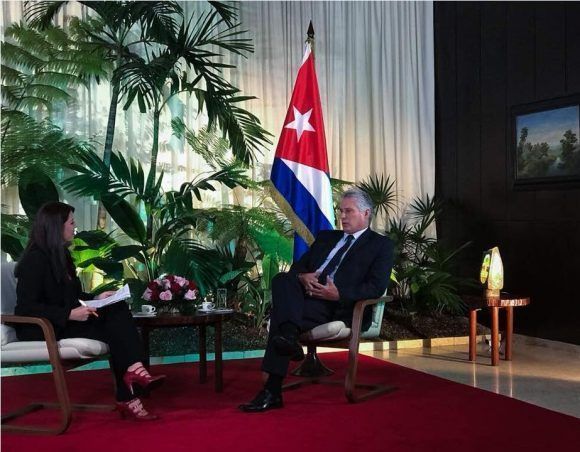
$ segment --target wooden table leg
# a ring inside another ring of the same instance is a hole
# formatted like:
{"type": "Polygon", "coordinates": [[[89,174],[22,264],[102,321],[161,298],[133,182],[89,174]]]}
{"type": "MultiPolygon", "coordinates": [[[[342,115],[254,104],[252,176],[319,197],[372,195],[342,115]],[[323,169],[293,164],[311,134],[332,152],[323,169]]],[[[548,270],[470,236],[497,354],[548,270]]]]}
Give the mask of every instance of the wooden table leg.
{"type": "Polygon", "coordinates": [[[505,360],[512,360],[512,348],[513,326],[513,307],[509,305],[506,309],[506,322],[505,355],[505,360]]]}
{"type": "Polygon", "coordinates": [[[205,383],[207,379],[207,364],[206,341],[206,325],[199,325],[199,341],[200,371],[200,383],[205,383]]]}
{"type": "Polygon", "coordinates": [[[215,325],[215,391],[219,393],[223,391],[223,381],[222,358],[222,324],[219,320],[215,325]]]}
{"type": "Polygon", "coordinates": [[[476,361],[476,341],[477,319],[477,309],[471,309],[469,312],[469,361],[476,361]]]}
{"type": "Polygon", "coordinates": [[[491,313],[491,362],[492,366],[497,366],[499,363],[499,307],[490,307],[491,313]]]}
{"type": "Polygon", "coordinates": [[[144,361],[143,363],[146,368],[150,368],[150,342],[149,338],[150,334],[150,328],[145,326],[144,326],[142,327],[141,328],[141,335],[143,348],[145,356],[144,357],[144,361]]]}

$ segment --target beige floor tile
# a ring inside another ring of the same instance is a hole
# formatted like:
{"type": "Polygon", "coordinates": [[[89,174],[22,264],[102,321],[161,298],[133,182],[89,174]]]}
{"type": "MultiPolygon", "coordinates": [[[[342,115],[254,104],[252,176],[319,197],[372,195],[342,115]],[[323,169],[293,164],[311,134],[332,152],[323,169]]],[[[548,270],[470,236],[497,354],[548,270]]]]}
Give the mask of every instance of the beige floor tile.
{"type": "Polygon", "coordinates": [[[476,363],[468,362],[468,345],[455,345],[427,348],[366,352],[362,353],[454,381],[522,400],[546,408],[580,418],[580,346],[515,335],[512,361],[500,360],[500,365],[496,367],[490,366],[490,355],[486,344],[478,344],[476,363]]]}

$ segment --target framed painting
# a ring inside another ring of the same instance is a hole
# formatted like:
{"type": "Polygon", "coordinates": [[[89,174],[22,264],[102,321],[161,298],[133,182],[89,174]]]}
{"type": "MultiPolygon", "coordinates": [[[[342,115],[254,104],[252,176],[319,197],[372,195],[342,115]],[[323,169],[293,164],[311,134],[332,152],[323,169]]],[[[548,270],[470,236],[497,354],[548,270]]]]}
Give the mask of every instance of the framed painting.
{"type": "Polygon", "coordinates": [[[511,141],[510,145],[514,187],[519,188],[561,187],[580,184],[580,94],[572,96],[512,107],[510,117],[511,141]]]}

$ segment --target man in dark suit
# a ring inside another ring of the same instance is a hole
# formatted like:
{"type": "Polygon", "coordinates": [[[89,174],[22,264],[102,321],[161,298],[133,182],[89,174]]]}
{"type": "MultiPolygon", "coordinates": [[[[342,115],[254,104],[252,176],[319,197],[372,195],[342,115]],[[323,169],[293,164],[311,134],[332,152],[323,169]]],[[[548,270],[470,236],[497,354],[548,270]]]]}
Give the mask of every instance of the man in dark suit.
{"type": "MultiPolygon", "coordinates": [[[[282,382],[287,372],[290,360],[299,361],[305,357],[298,340],[299,334],[321,324],[340,319],[350,326],[355,301],[383,296],[388,284],[393,262],[393,244],[390,239],[369,229],[373,206],[368,196],[358,188],[344,192],[340,205],[340,215],[343,231],[321,231],[309,250],[291,266],[289,272],[276,275],[272,282],[273,307],[268,341],[261,368],[268,376],[264,387],[253,400],[238,407],[244,412],[259,412],[283,406],[282,395],[282,382]]],[[[369,329],[372,312],[368,309],[363,318],[363,330],[369,329]]]]}

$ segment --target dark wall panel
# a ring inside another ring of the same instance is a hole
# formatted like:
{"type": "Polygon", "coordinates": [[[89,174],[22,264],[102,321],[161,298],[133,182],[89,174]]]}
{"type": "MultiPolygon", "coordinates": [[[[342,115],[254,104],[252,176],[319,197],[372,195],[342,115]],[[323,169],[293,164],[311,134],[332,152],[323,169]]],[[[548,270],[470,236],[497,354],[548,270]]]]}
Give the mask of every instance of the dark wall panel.
{"type": "MultiPolygon", "coordinates": [[[[445,178],[440,178],[436,180],[438,192],[449,193],[452,198],[456,198],[457,192],[457,138],[455,134],[441,133],[453,126],[457,120],[457,110],[455,86],[456,81],[446,77],[436,82],[436,104],[437,116],[440,122],[440,127],[436,129],[436,173],[449,175],[445,178]]],[[[438,52],[438,59],[436,64],[453,73],[456,72],[456,52],[455,27],[457,11],[453,4],[440,13],[435,20],[438,21],[437,28],[449,30],[446,39],[437,44],[438,52]]],[[[457,235],[457,222],[454,214],[450,213],[446,218],[441,221],[439,228],[448,236],[453,237],[457,235]]]]}
{"type": "Polygon", "coordinates": [[[562,4],[554,2],[549,4],[539,3],[535,5],[536,12],[535,17],[535,44],[536,99],[546,99],[563,96],[565,92],[566,63],[566,29],[565,8],[562,4]]]}
{"type": "Polygon", "coordinates": [[[580,25],[580,2],[570,2],[565,5],[566,35],[566,87],[567,91],[575,92],[580,92],[580,25]]]}
{"type": "Polygon", "coordinates": [[[580,2],[435,2],[436,110],[437,194],[455,207],[438,225],[441,239],[454,245],[473,239],[473,245],[464,257],[463,274],[476,275],[482,249],[498,244],[504,260],[506,289],[532,295],[532,305],[516,317],[516,328],[528,334],[580,342],[580,328],[569,328],[580,314],[580,297],[574,283],[580,278],[580,189],[571,187],[514,190],[510,154],[509,112],[513,106],[580,93],[580,2]],[[576,331],[576,337],[562,338],[562,331],[576,331]]]}
{"type": "Polygon", "coordinates": [[[493,220],[501,220],[506,218],[506,195],[505,174],[507,166],[507,157],[505,153],[506,129],[507,114],[502,114],[505,108],[507,80],[505,71],[497,71],[496,68],[505,64],[506,59],[505,36],[506,5],[500,2],[483,3],[481,14],[481,41],[486,43],[481,52],[481,92],[488,94],[481,97],[481,212],[487,217],[493,220]]]}
{"type": "Polygon", "coordinates": [[[457,3],[457,37],[456,41],[457,53],[456,90],[457,116],[464,126],[456,129],[457,141],[457,200],[470,209],[479,209],[481,196],[480,186],[481,178],[481,169],[480,165],[481,153],[481,123],[480,118],[481,98],[480,91],[481,55],[479,51],[472,51],[480,48],[481,40],[480,28],[481,12],[480,4],[473,2],[457,3]]]}

